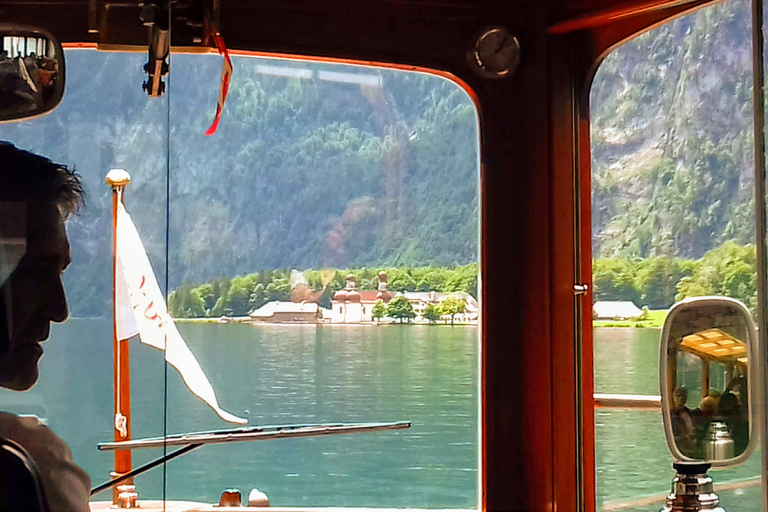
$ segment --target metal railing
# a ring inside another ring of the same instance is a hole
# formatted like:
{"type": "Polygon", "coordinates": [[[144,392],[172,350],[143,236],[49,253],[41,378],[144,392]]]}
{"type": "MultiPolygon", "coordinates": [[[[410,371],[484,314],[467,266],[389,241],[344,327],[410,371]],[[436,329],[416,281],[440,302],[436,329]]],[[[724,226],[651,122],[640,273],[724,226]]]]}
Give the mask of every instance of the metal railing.
{"type": "Polygon", "coordinates": [[[611,409],[651,410],[661,410],[661,397],[658,395],[640,395],[618,394],[594,393],[594,408],[611,409]]]}

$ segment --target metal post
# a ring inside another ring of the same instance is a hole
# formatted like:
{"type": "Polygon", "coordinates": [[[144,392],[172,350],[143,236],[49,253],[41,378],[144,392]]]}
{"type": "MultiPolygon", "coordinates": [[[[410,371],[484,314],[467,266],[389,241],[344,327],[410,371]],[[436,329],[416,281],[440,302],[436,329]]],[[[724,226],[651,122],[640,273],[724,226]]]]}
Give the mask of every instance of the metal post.
{"type": "MultiPolygon", "coordinates": [[[[114,441],[126,441],[131,439],[130,420],[130,407],[131,403],[130,392],[129,345],[127,340],[119,340],[117,332],[117,292],[118,288],[117,275],[118,270],[117,251],[117,225],[118,205],[123,199],[125,187],[130,183],[130,175],[122,169],[113,169],[107,174],[106,182],[112,189],[112,242],[113,264],[113,391],[115,416],[114,421],[114,441]]],[[[114,470],[110,476],[114,479],[130,472],[132,468],[131,450],[117,450],[115,454],[115,461],[114,470]]],[[[113,486],[113,505],[118,505],[118,487],[113,486]]],[[[132,479],[126,483],[133,485],[132,479]]]]}
{"type": "Polygon", "coordinates": [[[709,395],[710,391],[710,361],[706,359],[702,359],[702,376],[701,378],[702,400],[709,395]]]}

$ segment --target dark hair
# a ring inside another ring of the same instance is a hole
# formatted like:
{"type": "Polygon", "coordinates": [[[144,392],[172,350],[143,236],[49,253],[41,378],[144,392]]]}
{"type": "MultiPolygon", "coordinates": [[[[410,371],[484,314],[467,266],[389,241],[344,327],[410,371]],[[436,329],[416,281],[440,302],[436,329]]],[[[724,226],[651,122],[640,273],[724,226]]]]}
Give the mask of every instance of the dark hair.
{"type": "Polygon", "coordinates": [[[18,148],[8,142],[0,141],[0,198],[24,201],[34,199],[56,203],[63,218],[67,218],[78,212],[85,202],[85,194],[78,174],[64,165],[55,163],[44,157],[18,148]]]}

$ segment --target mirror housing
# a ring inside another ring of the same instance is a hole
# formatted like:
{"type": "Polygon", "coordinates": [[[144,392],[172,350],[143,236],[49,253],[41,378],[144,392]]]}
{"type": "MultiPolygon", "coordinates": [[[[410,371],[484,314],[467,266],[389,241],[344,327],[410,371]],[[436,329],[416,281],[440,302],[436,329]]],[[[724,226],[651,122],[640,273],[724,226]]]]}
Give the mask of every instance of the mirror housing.
{"type": "Polygon", "coordinates": [[[739,301],[723,297],[698,297],[684,300],[674,305],[665,319],[660,342],[659,373],[663,423],[668,448],[676,462],[709,462],[714,467],[732,467],[749,459],[757,444],[755,394],[759,378],[756,328],[748,309],[739,301]],[[695,410],[687,407],[689,398],[700,401],[695,410]]]}
{"type": "Polygon", "coordinates": [[[62,99],[65,87],[65,66],[63,50],[60,43],[45,30],[27,26],[0,23],[0,122],[9,122],[32,118],[48,113],[57,107],[62,99]]]}

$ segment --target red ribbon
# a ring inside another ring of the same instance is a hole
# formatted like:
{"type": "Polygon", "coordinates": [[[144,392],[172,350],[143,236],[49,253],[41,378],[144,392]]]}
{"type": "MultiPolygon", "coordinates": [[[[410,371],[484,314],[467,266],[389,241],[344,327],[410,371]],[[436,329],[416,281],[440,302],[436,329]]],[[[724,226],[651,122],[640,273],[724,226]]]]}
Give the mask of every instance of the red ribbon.
{"type": "Polygon", "coordinates": [[[210,136],[216,133],[221,116],[222,111],[227,98],[230,81],[231,76],[233,72],[233,66],[227,49],[222,38],[219,34],[214,34],[214,41],[218,49],[220,54],[224,56],[221,77],[221,83],[215,117],[211,125],[205,133],[206,136],[210,136]]]}

